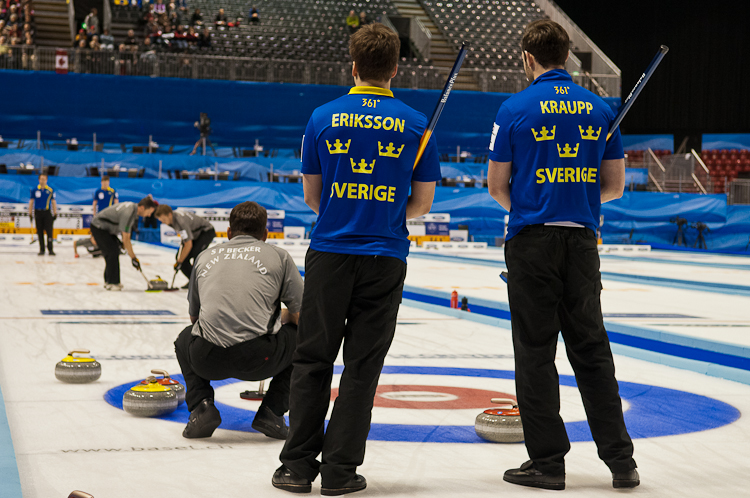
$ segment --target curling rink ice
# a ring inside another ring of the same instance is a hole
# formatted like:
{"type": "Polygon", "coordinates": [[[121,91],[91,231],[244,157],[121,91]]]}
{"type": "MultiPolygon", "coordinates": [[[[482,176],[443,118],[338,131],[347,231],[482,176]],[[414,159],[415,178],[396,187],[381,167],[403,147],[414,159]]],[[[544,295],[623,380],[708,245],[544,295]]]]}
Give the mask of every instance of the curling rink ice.
{"type": "MultiPolygon", "coordinates": [[[[188,322],[186,291],[151,293],[126,256],[121,257],[123,292],[105,292],[102,287],[103,260],[85,254],[75,260],[70,243],[56,245],[57,257],[37,257],[38,246],[21,240],[0,242],[0,385],[8,424],[0,417],[0,497],[65,498],[73,489],[83,490],[98,498],[220,496],[289,497],[269,483],[283,443],[249,429],[258,402],[241,400],[238,394],[259,384],[229,380],[216,383],[216,400],[224,421],[211,439],[186,440],[181,435],[188,414],[184,406],[162,418],[136,418],[121,410],[122,393],[157,367],[179,375],[172,342],[188,322]],[[101,379],[81,386],[56,381],[53,367],[69,350],[85,348],[103,365],[101,379]]],[[[628,427],[633,437],[642,485],[632,490],[613,490],[608,469],[597,457],[562,342],[558,345],[557,364],[561,380],[562,414],[573,443],[567,458],[566,496],[598,497],[622,493],[654,497],[750,497],[750,420],[742,415],[750,411],[750,258],[679,252],[653,252],[602,255],[603,309],[614,353],[628,427]]],[[[514,396],[513,355],[505,284],[497,276],[505,268],[501,249],[461,253],[412,251],[396,335],[381,378],[364,465],[358,469],[368,480],[368,488],[356,496],[430,497],[489,496],[523,497],[553,492],[515,486],[502,481],[502,473],[528,459],[524,445],[487,443],[474,434],[474,417],[491,406],[490,397],[514,396]],[[453,290],[468,298],[471,313],[448,309],[449,294],[453,290]]],[[[133,245],[147,276],[171,280],[175,250],[137,243],[133,245]]],[[[302,268],[304,251],[298,248],[290,251],[302,268]]],[[[319,495],[320,481],[313,483],[313,495],[319,495]]],[[[187,283],[180,273],[176,286],[187,283]]]]}

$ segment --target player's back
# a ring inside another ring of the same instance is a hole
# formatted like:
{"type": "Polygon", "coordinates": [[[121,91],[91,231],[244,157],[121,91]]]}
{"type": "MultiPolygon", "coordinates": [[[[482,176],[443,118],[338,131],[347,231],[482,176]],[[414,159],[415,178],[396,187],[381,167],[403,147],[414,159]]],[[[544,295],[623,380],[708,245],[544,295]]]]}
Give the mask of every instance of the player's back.
{"type": "MultiPolygon", "coordinates": [[[[408,247],[405,213],[411,181],[433,181],[433,177],[427,178],[420,168],[413,169],[421,136],[426,124],[426,117],[393,97],[389,90],[373,87],[354,87],[350,93],[315,110],[307,128],[303,156],[303,174],[322,174],[323,193],[318,221],[313,232],[311,248],[323,251],[356,254],[380,254],[403,258],[408,247]]],[[[429,165],[437,160],[437,152],[433,142],[423,162],[429,165]]]]}

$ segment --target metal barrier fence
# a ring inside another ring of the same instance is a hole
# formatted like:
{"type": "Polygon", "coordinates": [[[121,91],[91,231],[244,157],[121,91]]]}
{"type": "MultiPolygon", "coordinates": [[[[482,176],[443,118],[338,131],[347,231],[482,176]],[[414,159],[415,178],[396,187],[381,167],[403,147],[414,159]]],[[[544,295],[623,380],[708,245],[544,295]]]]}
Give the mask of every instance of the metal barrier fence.
{"type": "MultiPolygon", "coordinates": [[[[188,53],[95,51],[67,48],[69,72],[87,74],[99,74],[186,78],[333,85],[347,86],[351,84],[351,63],[217,56],[188,53]]],[[[16,46],[0,50],[0,69],[56,71],[56,48],[16,46]]],[[[473,73],[482,92],[500,92],[515,93],[525,88],[528,84],[522,70],[486,70],[474,68],[463,68],[464,72],[473,73]]],[[[398,73],[391,84],[395,88],[430,89],[443,89],[447,75],[433,66],[413,65],[400,65],[398,73]]]]}
{"type": "Polygon", "coordinates": [[[729,184],[728,201],[729,204],[750,204],[750,180],[744,179],[735,179],[729,184]]]}

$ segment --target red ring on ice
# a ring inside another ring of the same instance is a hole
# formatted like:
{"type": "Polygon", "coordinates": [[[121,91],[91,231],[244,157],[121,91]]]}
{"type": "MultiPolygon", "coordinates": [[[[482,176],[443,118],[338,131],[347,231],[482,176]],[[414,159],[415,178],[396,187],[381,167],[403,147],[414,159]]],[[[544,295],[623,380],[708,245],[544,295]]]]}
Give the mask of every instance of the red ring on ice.
{"type": "MultiPolygon", "coordinates": [[[[445,386],[423,385],[397,385],[378,385],[373,406],[383,408],[416,409],[485,409],[492,406],[491,398],[507,398],[515,400],[515,396],[503,392],[469,388],[445,386]]],[[[334,388],[331,392],[331,400],[335,400],[338,395],[338,389],[334,388]]]]}

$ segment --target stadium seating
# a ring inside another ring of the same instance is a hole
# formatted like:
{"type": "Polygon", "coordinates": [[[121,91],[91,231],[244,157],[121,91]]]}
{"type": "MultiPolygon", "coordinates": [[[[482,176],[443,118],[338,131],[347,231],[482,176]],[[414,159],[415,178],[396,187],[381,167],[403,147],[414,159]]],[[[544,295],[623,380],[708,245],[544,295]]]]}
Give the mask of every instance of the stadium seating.
{"type": "Polygon", "coordinates": [[[396,11],[389,0],[376,0],[349,2],[338,0],[318,0],[314,2],[300,2],[292,0],[262,0],[252,3],[259,11],[261,22],[256,25],[246,22],[251,3],[244,0],[192,0],[189,9],[200,8],[204,24],[214,33],[211,54],[280,59],[337,62],[348,61],[348,32],[345,20],[349,10],[365,11],[372,20],[384,14],[397,15],[396,11]],[[240,27],[214,27],[214,20],[219,8],[223,8],[228,19],[240,21],[240,27]]]}
{"type": "Polygon", "coordinates": [[[717,150],[703,150],[701,155],[703,161],[709,169],[711,177],[715,186],[715,193],[721,193],[725,191],[725,183],[730,182],[740,176],[746,177],[750,176],[750,150],[725,149],[717,150]]]}
{"type": "Polygon", "coordinates": [[[494,0],[420,0],[425,10],[447,39],[457,50],[463,41],[468,41],[473,49],[466,59],[466,64],[473,67],[500,69],[518,69],[523,66],[520,57],[520,43],[524,28],[529,23],[545,17],[541,9],[532,2],[523,0],[504,1],[494,0]]]}

